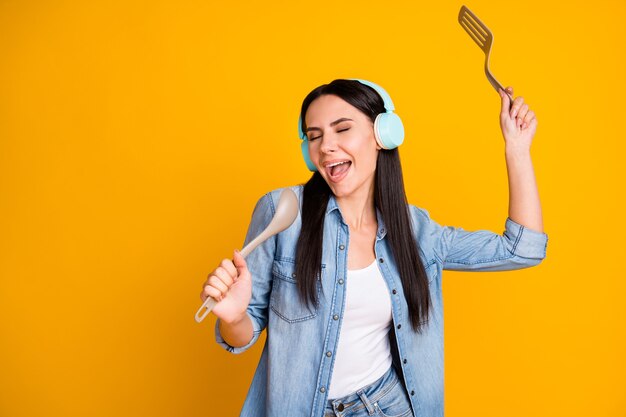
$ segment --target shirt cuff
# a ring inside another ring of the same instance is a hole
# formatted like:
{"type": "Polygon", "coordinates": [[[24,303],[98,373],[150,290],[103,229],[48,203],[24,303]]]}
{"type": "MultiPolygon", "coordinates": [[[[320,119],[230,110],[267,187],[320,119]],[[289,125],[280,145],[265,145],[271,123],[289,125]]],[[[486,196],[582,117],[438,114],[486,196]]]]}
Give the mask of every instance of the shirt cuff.
{"type": "Polygon", "coordinates": [[[219,325],[220,319],[217,319],[215,323],[215,338],[217,343],[225,349],[230,352],[236,354],[242,353],[248,349],[256,342],[260,335],[261,331],[258,326],[255,320],[250,317],[253,327],[253,336],[249,343],[245,345],[240,347],[236,347],[232,346],[226,342],[223,338],[219,329],[219,325]]]}
{"type": "Polygon", "coordinates": [[[514,242],[513,247],[513,254],[518,256],[527,258],[544,259],[546,255],[548,236],[547,234],[530,229],[514,221],[508,216],[505,223],[505,233],[510,240],[514,242]]]}

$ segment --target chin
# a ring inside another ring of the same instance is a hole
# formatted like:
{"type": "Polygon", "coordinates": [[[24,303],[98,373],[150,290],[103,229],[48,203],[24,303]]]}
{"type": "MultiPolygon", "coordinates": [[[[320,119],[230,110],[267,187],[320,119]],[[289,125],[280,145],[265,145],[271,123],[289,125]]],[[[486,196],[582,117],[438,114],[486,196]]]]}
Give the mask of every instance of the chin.
{"type": "Polygon", "coordinates": [[[345,197],[350,195],[355,192],[356,188],[354,185],[346,183],[335,184],[327,181],[328,186],[336,197],[345,197]]]}
{"type": "Polygon", "coordinates": [[[345,197],[351,194],[352,190],[345,190],[345,188],[343,187],[330,187],[332,192],[333,193],[335,197],[339,197],[340,198],[345,197]]]}

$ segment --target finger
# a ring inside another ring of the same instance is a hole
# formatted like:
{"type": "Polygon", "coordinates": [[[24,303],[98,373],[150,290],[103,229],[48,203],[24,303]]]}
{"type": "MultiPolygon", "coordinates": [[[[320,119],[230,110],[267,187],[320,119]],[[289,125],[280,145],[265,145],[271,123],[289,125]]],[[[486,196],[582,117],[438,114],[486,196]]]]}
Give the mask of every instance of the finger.
{"type": "Polygon", "coordinates": [[[203,290],[202,297],[204,302],[208,296],[214,299],[219,302],[223,299],[222,293],[218,290],[215,288],[210,286],[206,286],[203,290]]]}
{"type": "Polygon", "coordinates": [[[233,260],[238,272],[237,281],[241,279],[247,282],[251,280],[251,274],[247,267],[247,264],[244,259],[242,254],[237,250],[235,250],[233,260]]]}
{"type": "Polygon", "coordinates": [[[236,278],[236,272],[234,276],[233,276],[225,269],[221,267],[219,267],[215,270],[214,275],[216,276],[229,288],[232,284],[233,283],[235,278],[236,278]]]}
{"type": "Polygon", "coordinates": [[[221,292],[221,294],[225,295],[229,288],[221,279],[214,275],[212,275],[207,282],[207,286],[209,286],[215,288],[221,292]]]}
{"type": "Polygon", "coordinates": [[[516,121],[517,125],[521,127],[523,123],[525,117],[528,112],[529,108],[529,107],[525,102],[520,108],[518,113],[516,117],[516,121]]]}
{"type": "Polygon", "coordinates": [[[524,119],[529,110],[529,107],[527,103],[523,103],[520,108],[517,115],[517,118],[524,119]]]}
{"type": "Polygon", "coordinates": [[[247,272],[247,264],[241,253],[237,250],[234,251],[233,261],[234,265],[237,269],[238,273],[240,274],[243,272],[247,272]]]}
{"type": "Polygon", "coordinates": [[[508,86],[507,88],[506,86],[506,91],[508,94],[506,95],[508,95],[511,102],[513,101],[513,88],[512,86],[508,86]]]}
{"type": "Polygon", "coordinates": [[[523,121],[522,128],[525,128],[530,125],[531,119],[532,121],[535,117],[535,115],[533,111],[531,110],[529,110],[526,114],[523,121]]]}
{"type": "Polygon", "coordinates": [[[515,118],[523,103],[523,97],[519,96],[520,97],[515,98],[511,107],[510,112],[512,118],[515,118]]]}
{"type": "Polygon", "coordinates": [[[209,292],[209,288],[211,287],[205,287],[200,294],[200,297],[203,303],[210,297],[211,298],[218,302],[222,300],[221,295],[216,295],[221,293],[218,291],[214,289],[211,290],[216,291],[215,295],[210,295],[209,292]]]}
{"type": "Polygon", "coordinates": [[[509,108],[511,104],[511,99],[509,99],[509,96],[505,93],[503,89],[499,88],[498,90],[498,94],[500,94],[500,102],[501,106],[500,109],[500,114],[504,114],[508,113],[509,108]]]}
{"type": "Polygon", "coordinates": [[[226,270],[231,276],[236,277],[237,275],[237,270],[233,263],[233,261],[229,259],[223,259],[220,264],[220,266],[226,270]]]}
{"type": "Polygon", "coordinates": [[[522,126],[522,129],[524,129],[528,127],[532,127],[536,128],[537,124],[537,120],[534,116],[529,122],[524,122],[522,126]]]}
{"type": "Polygon", "coordinates": [[[500,88],[498,91],[501,97],[501,113],[502,115],[507,114],[509,110],[511,101],[509,96],[505,91],[500,88]]]}

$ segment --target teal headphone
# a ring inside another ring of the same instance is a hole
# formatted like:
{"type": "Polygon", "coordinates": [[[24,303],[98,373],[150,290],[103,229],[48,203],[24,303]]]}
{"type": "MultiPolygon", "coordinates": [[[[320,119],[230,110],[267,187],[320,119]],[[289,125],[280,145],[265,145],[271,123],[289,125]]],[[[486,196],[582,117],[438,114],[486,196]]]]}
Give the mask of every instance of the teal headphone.
{"type": "MultiPolygon", "coordinates": [[[[381,87],[372,82],[360,79],[352,78],[352,80],[356,80],[363,84],[371,87],[376,90],[383,100],[386,112],[378,114],[375,120],[374,125],[375,138],[379,146],[384,149],[393,149],[399,146],[404,141],[404,128],[400,117],[394,113],[394,105],[388,93],[381,87]]],[[[305,162],[309,170],[313,172],[318,171],[310,158],[308,147],[308,138],[302,129],[302,123],[301,116],[299,116],[298,125],[299,136],[302,140],[301,149],[305,162]]]]}

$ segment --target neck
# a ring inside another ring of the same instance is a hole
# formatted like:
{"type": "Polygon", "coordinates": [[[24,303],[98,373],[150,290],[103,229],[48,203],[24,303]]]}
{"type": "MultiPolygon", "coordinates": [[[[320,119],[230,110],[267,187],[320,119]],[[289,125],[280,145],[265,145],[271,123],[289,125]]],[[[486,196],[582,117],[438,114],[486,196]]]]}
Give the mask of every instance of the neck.
{"type": "Polygon", "coordinates": [[[359,190],[347,196],[341,197],[336,197],[337,203],[340,208],[344,220],[351,230],[357,231],[377,223],[376,212],[374,202],[374,185],[373,181],[369,187],[359,190]]]}

